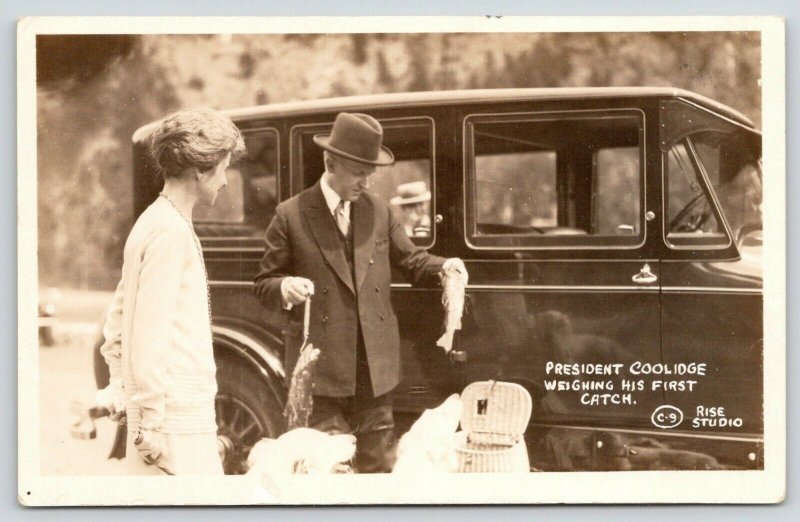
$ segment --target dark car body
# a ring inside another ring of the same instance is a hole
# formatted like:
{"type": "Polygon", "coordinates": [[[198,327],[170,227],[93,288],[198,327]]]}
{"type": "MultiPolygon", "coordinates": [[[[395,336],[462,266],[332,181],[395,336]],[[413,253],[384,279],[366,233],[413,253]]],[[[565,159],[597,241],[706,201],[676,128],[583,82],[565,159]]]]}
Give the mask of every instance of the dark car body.
{"type": "MultiPolygon", "coordinates": [[[[429,225],[415,228],[413,241],[440,256],[463,258],[469,272],[466,312],[453,357],[435,346],[444,320],[440,288],[414,288],[397,273],[392,281],[392,301],[401,331],[403,381],[394,392],[396,415],[410,419],[476,380],[502,380],[523,384],[533,397],[533,412],[526,436],[532,467],[544,470],[763,468],[762,284],[760,254],[761,135],[750,120],[730,108],[690,92],[668,88],[561,88],[464,91],[375,95],[269,105],[226,111],[245,134],[249,157],[229,172],[229,184],[213,209],[199,209],[194,216],[209,273],[220,386],[220,432],[231,460],[242,459],[258,436],[275,436],[282,428],[281,410],[285,395],[281,333],[287,318],[281,311],[263,308],[253,293],[253,279],[264,251],[263,235],[277,203],[314,184],[323,171],[322,154],[311,137],[329,130],[339,111],[365,112],[380,120],[397,163],[372,175],[374,192],[389,200],[398,184],[424,180],[432,195],[425,209],[429,225]],[[586,375],[587,367],[620,363],[620,375],[586,375]],[[681,411],[671,424],[662,414],[681,411]],[[552,390],[560,380],[568,390],[552,390]]],[[[153,201],[160,190],[145,151],[152,123],[134,134],[135,215],[153,201]]]]}

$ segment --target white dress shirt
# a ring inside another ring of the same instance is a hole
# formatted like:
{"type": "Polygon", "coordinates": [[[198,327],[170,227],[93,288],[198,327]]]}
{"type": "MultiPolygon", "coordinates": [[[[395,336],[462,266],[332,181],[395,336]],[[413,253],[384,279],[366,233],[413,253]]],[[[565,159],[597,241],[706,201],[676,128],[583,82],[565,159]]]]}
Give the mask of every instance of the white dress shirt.
{"type": "MultiPolygon", "coordinates": [[[[335,216],[336,209],[342,199],[336,191],[332,188],[330,186],[327,181],[328,174],[327,172],[322,175],[320,182],[321,189],[327,205],[331,214],[335,216]]],[[[344,201],[344,212],[349,221],[351,203],[350,201],[344,201]]]]}

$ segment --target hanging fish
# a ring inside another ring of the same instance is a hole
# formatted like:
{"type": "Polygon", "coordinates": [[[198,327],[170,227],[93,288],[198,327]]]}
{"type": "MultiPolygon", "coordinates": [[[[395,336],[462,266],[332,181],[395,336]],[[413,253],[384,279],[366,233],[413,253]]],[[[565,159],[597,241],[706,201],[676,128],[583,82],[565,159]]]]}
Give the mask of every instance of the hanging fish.
{"type": "Polygon", "coordinates": [[[313,406],[313,395],[314,369],[319,358],[320,350],[308,342],[309,332],[310,304],[310,296],[305,300],[303,342],[299,352],[299,356],[292,373],[284,415],[287,419],[287,425],[289,430],[301,427],[308,427],[308,422],[313,406]]]}
{"type": "Polygon", "coordinates": [[[462,326],[461,321],[464,309],[465,299],[465,292],[468,281],[468,276],[466,272],[461,270],[456,266],[451,265],[442,270],[442,282],[443,290],[442,301],[445,311],[445,329],[444,334],[437,340],[437,346],[443,348],[447,354],[452,350],[454,334],[456,330],[460,330],[462,326]]]}

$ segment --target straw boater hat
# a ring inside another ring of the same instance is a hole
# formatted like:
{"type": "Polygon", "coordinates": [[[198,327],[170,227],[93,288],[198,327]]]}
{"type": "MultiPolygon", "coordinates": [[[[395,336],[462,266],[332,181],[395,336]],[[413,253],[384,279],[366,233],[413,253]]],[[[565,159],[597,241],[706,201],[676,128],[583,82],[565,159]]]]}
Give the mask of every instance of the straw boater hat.
{"type": "Polygon", "coordinates": [[[337,115],[331,134],[327,135],[315,135],[313,139],[315,143],[324,149],[336,155],[358,162],[373,165],[391,165],[395,160],[390,150],[382,145],[383,131],[379,122],[371,116],[364,114],[342,112],[337,115]]]}
{"type": "Polygon", "coordinates": [[[398,185],[397,189],[398,195],[394,197],[390,200],[390,204],[398,206],[414,204],[429,201],[431,198],[431,193],[427,189],[427,184],[423,181],[416,181],[398,185]]]}

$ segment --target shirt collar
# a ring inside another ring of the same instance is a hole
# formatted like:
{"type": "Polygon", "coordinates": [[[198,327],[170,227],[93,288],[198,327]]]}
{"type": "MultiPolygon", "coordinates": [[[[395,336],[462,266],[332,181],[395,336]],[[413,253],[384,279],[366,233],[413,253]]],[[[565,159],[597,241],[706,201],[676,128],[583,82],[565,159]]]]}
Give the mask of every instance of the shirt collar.
{"type": "MultiPolygon", "coordinates": [[[[342,198],[330,187],[326,180],[327,171],[322,177],[320,181],[321,189],[327,205],[331,214],[334,214],[342,198]]],[[[344,201],[344,209],[345,215],[349,215],[350,207],[350,201],[344,201]]]]}

